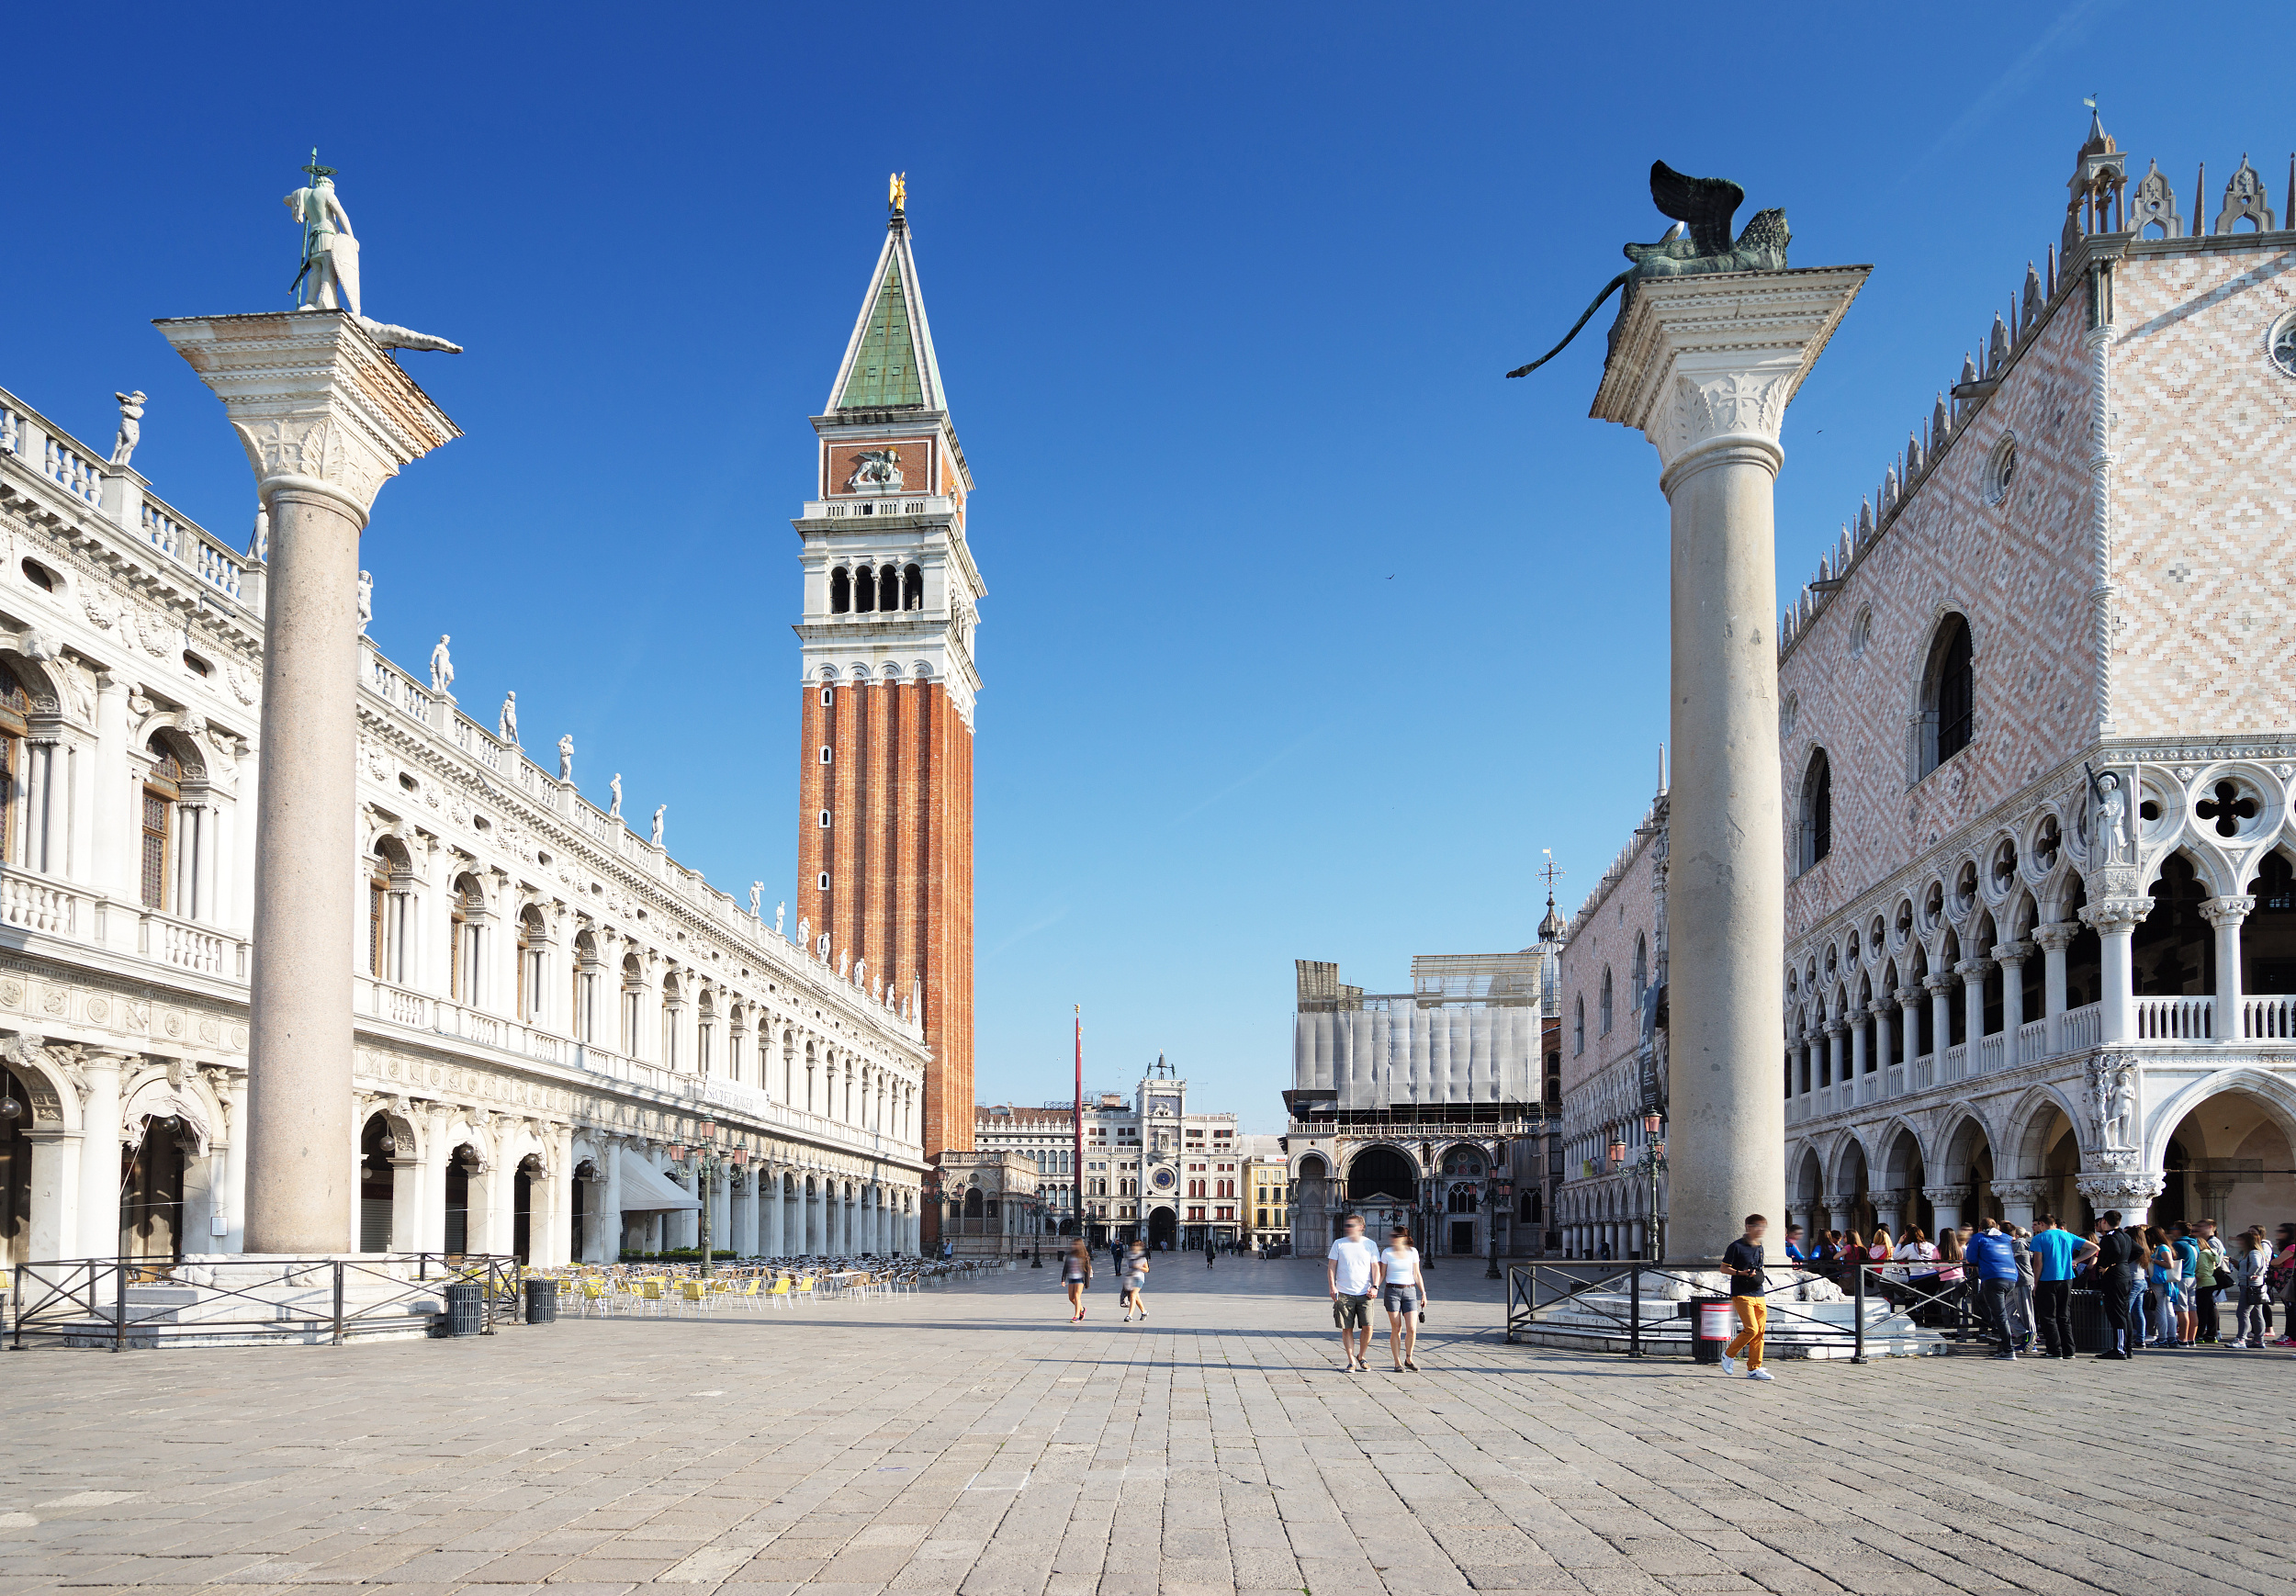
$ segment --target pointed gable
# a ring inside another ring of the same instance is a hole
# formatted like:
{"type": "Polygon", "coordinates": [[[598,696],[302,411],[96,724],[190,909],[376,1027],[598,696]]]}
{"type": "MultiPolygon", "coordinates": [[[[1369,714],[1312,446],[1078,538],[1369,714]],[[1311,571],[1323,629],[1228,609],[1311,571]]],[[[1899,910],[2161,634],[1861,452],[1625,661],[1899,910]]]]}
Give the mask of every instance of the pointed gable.
{"type": "Polygon", "coordinates": [[[831,410],[906,407],[943,408],[935,357],[904,217],[894,217],[840,371],[830,406],[831,410]]]}

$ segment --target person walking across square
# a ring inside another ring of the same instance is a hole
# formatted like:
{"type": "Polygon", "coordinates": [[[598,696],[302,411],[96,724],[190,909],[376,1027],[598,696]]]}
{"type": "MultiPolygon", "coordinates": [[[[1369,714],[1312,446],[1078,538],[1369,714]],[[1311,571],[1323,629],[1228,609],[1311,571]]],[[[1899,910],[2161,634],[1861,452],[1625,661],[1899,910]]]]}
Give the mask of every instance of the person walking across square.
{"type": "Polygon", "coordinates": [[[1414,1355],[1418,1321],[1426,1300],[1418,1251],[1412,1245],[1407,1226],[1393,1226],[1390,1244],[1381,1253],[1380,1296],[1390,1321],[1390,1346],[1396,1372],[1417,1372],[1414,1355]]]}
{"type": "Polygon", "coordinates": [[[1738,1357],[1745,1356],[1750,1379],[1770,1381],[1774,1377],[1762,1366],[1763,1341],[1766,1329],[1765,1276],[1762,1241],[1767,1226],[1766,1217],[1757,1214],[1747,1216],[1743,1236],[1725,1249],[1724,1264],[1731,1278],[1732,1303],[1740,1329],[1725,1348],[1721,1361],[1725,1373],[1736,1374],[1738,1357]]]}
{"type": "Polygon", "coordinates": [[[1371,1335],[1369,1307],[1381,1270],[1378,1248],[1364,1236],[1364,1220],[1352,1213],[1342,1219],[1342,1235],[1327,1250],[1327,1282],[1330,1287],[1334,1322],[1341,1333],[1346,1373],[1363,1373],[1371,1335]]]}

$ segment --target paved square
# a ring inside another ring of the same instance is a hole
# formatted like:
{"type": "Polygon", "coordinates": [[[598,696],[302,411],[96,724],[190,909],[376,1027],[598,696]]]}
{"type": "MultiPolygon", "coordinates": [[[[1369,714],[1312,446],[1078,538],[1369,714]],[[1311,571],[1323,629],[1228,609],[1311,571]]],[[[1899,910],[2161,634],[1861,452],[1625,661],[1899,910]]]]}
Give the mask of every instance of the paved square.
{"type": "Polygon", "coordinates": [[[1465,1261],[1438,1264],[1421,1376],[1340,1373],[1318,1263],[1223,1259],[1214,1271],[1182,1254],[1154,1271],[1148,1324],[1120,1324],[1104,1269],[1085,1326],[1071,1327],[1051,1268],[904,1299],[685,1321],[577,1321],[466,1341],[256,1351],[6,1354],[6,1499],[0,1502],[0,1594],[160,1586],[311,1596],[332,1588],[394,1596],[547,1587],[547,1596],[605,1596],[652,1584],[665,1596],[764,1596],[771,1590],[1011,1592],[1594,1590],[2282,1592],[2296,1590],[2289,1536],[2296,1365],[2280,1354],[2166,1354],[2131,1365],[1931,1359],[1869,1367],[1785,1363],[1768,1387],[1673,1361],[1642,1364],[1503,1343],[1498,1287],[1465,1261]]]}

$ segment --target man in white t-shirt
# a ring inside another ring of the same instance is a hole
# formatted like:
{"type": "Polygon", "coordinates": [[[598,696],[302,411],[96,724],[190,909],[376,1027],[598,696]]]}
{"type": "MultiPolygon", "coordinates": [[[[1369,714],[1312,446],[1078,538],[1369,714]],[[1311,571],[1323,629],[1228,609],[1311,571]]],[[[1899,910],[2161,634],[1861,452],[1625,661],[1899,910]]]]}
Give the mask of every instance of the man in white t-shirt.
{"type": "Polygon", "coordinates": [[[1342,1236],[1332,1243],[1327,1253],[1327,1279],[1331,1292],[1334,1322],[1341,1332],[1347,1373],[1363,1372],[1371,1335],[1369,1312],[1372,1295],[1378,1290],[1383,1272],[1378,1249],[1365,1235],[1361,1216],[1348,1215],[1342,1219],[1342,1236]]]}

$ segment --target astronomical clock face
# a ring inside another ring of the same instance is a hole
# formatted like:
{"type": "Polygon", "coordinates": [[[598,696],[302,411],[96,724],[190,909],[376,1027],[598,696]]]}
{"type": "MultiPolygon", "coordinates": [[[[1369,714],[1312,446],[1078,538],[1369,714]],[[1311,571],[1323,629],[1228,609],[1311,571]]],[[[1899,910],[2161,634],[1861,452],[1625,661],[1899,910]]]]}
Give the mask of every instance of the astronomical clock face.
{"type": "Polygon", "coordinates": [[[1175,1171],[1168,1167],[1159,1167],[1153,1172],[1150,1178],[1152,1186],[1160,1192],[1168,1192],[1174,1187],[1176,1178],[1175,1171]]]}

